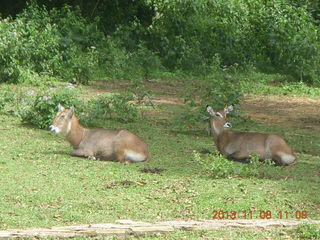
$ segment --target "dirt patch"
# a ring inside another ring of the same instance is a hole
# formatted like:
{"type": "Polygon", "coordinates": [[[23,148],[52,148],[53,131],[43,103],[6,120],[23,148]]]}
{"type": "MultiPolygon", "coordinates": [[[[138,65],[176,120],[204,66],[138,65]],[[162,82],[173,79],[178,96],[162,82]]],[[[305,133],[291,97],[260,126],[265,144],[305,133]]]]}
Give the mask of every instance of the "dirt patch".
{"type": "Polygon", "coordinates": [[[104,190],[108,189],[119,188],[125,188],[129,187],[133,185],[143,186],[148,183],[145,181],[136,181],[126,180],[122,180],[124,181],[119,181],[111,183],[103,187],[104,190]]]}
{"type": "MultiPolygon", "coordinates": [[[[269,96],[245,95],[244,99],[241,103],[241,106],[244,113],[253,120],[257,120],[267,124],[274,125],[297,126],[304,130],[315,131],[320,131],[320,99],[312,99],[305,97],[283,96],[269,96]]],[[[155,104],[176,105],[181,105],[185,103],[179,95],[184,87],[183,82],[178,82],[173,85],[160,79],[155,81],[145,81],[144,83],[147,89],[157,92],[151,101],[155,104]]],[[[92,90],[96,93],[109,92],[122,92],[126,89],[131,86],[131,82],[120,80],[113,83],[106,81],[97,81],[94,83],[97,88],[92,90]]]]}
{"type": "Polygon", "coordinates": [[[309,99],[305,97],[279,96],[259,96],[247,95],[244,99],[241,104],[242,109],[251,119],[258,120],[267,124],[279,125],[294,126],[298,126],[302,129],[309,130],[313,130],[320,131],[320,100],[309,99]]]}
{"type": "MultiPolygon", "coordinates": [[[[147,90],[151,90],[151,91],[164,93],[166,96],[171,95],[171,96],[176,95],[180,92],[182,91],[180,90],[185,88],[185,87],[184,83],[177,81],[174,82],[174,84],[171,83],[161,79],[157,80],[149,80],[143,81],[143,84],[147,90]]],[[[122,80],[118,80],[113,82],[109,81],[100,80],[102,81],[100,81],[96,80],[98,81],[93,81],[92,87],[96,88],[92,91],[101,92],[122,92],[133,86],[133,85],[130,81],[122,80]]]]}
{"type": "Polygon", "coordinates": [[[141,172],[146,173],[159,174],[165,170],[166,169],[158,168],[143,168],[138,170],[141,172]]]}

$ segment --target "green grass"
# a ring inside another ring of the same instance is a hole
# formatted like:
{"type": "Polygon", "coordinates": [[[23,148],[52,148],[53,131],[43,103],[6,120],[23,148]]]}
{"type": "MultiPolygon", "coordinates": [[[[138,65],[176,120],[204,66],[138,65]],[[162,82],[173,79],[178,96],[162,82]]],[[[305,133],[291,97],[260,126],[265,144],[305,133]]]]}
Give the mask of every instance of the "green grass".
{"type": "Polygon", "coordinates": [[[278,81],[271,82],[261,79],[253,82],[251,78],[247,80],[241,81],[240,82],[241,87],[245,93],[256,94],[268,95],[289,96],[301,96],[315,99],[319,99],[320,95],[320,88],[313,86],[309,86],[303,82],[288,82],[284,81],[276,82],[278,81]]]}
{"type": "MultiPolygon", "coordinates": [[[[212,178],[201,165],[193,159],[192,152],[206,150],[214,151],[213,139],[202,130],[202,123],[194,125],[193,129],[173,130],[170,114],[177,110],[178,106],[167,106],[150,112],[143,121],[123,124],[106,120],[98,121],[93,125],[112,129],[126,128],[143,137],[148,144],[152,155],[152,161],[148,163],[125,165],[113,162],[94,161],[68,156],[71,148],[61,135],[56,135],[48,131],[35,129],[21,124],[19,119],[5,114],[0,114],[0,137],[1,141],[0,154],[0,229],[15,228],[61,226],[69,224],[111,222],[118,219],[142,220],[151,222],[176,219],[211,219],[213,210],[235,211],[239,213],[243,211],[253,211],[253,218],[258,219],[260,211],[272,211],[272,218],[279,219],[279,211],[289,211],[288,219],[295,219],[296,211],[307,210],[309,219],[320,219],[320,191],[319,187],[320,175],[319,139],[320,133],[300,130],[296,127],[267,126],[251,120],[243,120],[237,123],[238,129],[265,132],[273,132],[283,136],[296,150],[299,160],[296,166],[279,169],[277,176],[264,178],[252,177],[240,177],[212,178]],[[140,172],[141,168],[160,168],[164,170],[159,174],[140,172]]],[[[238,239],[236,233],[241,230],[191,233],[182,232],[170,233],[163,239],[188,239],[192,238],[203,239],[230,235],[230,239],[238,239]]],[[[256,232],[246,231],[242,239],[265,238],[280,239],[280,232],[256,232]]],[[[161,239],[158,235],[150,239],[161,239]]],[[[238,217],[243,219],[243,214],[238,217]]]]}

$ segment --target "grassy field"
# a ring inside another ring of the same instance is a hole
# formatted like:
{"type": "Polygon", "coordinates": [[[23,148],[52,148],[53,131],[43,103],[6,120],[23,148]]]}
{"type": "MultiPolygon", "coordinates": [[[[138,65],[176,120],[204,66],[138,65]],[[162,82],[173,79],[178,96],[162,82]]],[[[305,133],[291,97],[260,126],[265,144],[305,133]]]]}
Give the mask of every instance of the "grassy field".
{"type": "MultiPolygon", "coordinates": [[[[163,105],[149,112],[143,120],[126,124],[110,121],[97,121],[97,126],[113,129],[125,128],[134,132],[143,137],[148,144],[153,159],[148,163],[125,165],[113,162],[94,161],[68,156],[71,148],[61,135],[56,135],[46,130],[41,130],[22,125],[19,119],[4,113],[0,115],[0,180],[0,229],[35,227],[46,227],[82,223],[112,222],[118,219],[142,220],[151,222],[176,219],[212,219],[214,210],[235,211],[241,220],[245,217],[243,211],[252,212],[252,219],[261,219],[261,212],[270,211],[273,219],[280,219],[280,212],[287,212],[288,219],[296,219],[302,211],[306,211],[309,219],[320,219],[320,159],[319,154],[320,132],[308,131],[297,126],[287,126],[267,125],[251,119],[243,119],[234,124],[235,129],[275,133],[284,137],[293,147],[299,159],[298,164],[292,167],[278,168],[274,176],[260,177],[247,177],[231,176],[223,178],[215,178],[208,173],[206,169],[193,158],[193,151],[203,152],[208,150],[214,152],[213,139],[204,132],[204,123],[199,123],[191,129],[172,128],[171,114],[180,109],[180,105],[163,105]]],[[[264,239],[268,237],[274,239],[281,239],[281,231],[267,232],[257,232],[247,231],[242,238],[237,237],[237,231],[220,231],[216,237],[232,239],[264,239]]],[[[170,234],[165,239],[212,238],[215,233],[206,232],[190,233],[179,232],[170,234]]],[[[96,90],[88,87],[83,95],[94,95],[96,90]]]]}

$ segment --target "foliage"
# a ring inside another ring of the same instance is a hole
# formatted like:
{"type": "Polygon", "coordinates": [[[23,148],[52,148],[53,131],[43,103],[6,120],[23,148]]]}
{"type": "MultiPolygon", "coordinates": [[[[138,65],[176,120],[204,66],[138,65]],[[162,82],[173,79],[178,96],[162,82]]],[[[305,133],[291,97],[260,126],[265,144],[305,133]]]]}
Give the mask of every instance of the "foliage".
{"type": "MultiPolygon", "coordinates": [[[[30,75],[34,72],[53,74],[53,69],[57,69],[60,61],[59,57],[60,55],[57,48],[58,44],[58,41],[56,29],[49,25],[40,25],[39,22],[30,23],[25,17],[14,21],[7,20],[0,22],[0,36],[2,40],[0,45],[1,65],[0,78],[1,82],[22,82],[25,78],[20,79],[21,74],[25,76],[23,73],[29,71],[30,75]],[[38,34],[41,28],[42,34],[38,34]]],[[[40,9],[38,13],[42,13],[40,9]]],[[[45,17],[42,18],[45,22],[45,17]]]]}
{"type": "Polygon", "coordinates": [[[91,100],[87,105],[86,108],[89,119],[111,119],[123,122],[128,122],[136,120],[138,116],[138,111],[137,107],[130,103],[131,99],[132,101],[134,96],[125,94],[115,94],[111,96],[100,96],[99,98],[91,100]]]}
{"type": "Polygon", "coordinates": [[[21,117],[21,113],[27,110],[33,102],[35,97],[35,91],[30,89],[24,89],[20,88],[12,90],[12,86],[4,86],[4,89],[1,89],[1,103],[2,109],[1,107],[2,112],[3,112],[16,117],[21,117]]]}
{"type": "Polygon", "coordinates": [[[138,44],[135,49],[128,49],[122,44],[122,40],[117,37],[108,37],[103,46],[101,46],[99,54],[99,63],[106,68],[105,73],[108,78],[113,80],[120,79],[124,79],[133,81],[137,81],[143,79],[149,79],[158,74],[159,72],[164,70],[160,60],[156,53],[151,51],[142,43],[138,44]]]}
{"type": "Polygon", "coordinates": [[[264,162],[260,161],[258,156],[256,155],[251,156],[248,163],[238,163],[227,159],[219,153],[210,154],[206,157],[202,157],[200,153],[194,151],[192,155],[194,160],[202,165],[209,173],[212,177],[217,178],[240,177],[247,177],[270,178],[276,178],[280,176],[281,172],[280,168],[274,166],[275,164],[273,161],[268,159],[264,162]]]}
{"type": "Polygon", "coordinates": [[[209,105],[213,107],[213,109],[222,109],[232,104],[235,108],[235,110],[229,114],[232,116],[240,116],[239,105],[240,101],[243,95],[243,91],[239,82],[229,74],[227,70],[225,70],[216,73],[216,74],[208,76],[208,78],[199,80],[196,82],[185,87],[184,92],[184,100],[186,104],[179,109],[175,115],[173,115],[173,121],[174,125],[183,128],[187,126],[193,126],[197,122],[208,119],[208,115],[205,109],[206,106],[209,105]]]}
{"type": "Polygon", "coordinates": [[[320,239],[320,228],[316,225],[310,224],[304,223],[306,224],[301,224],[298,228],[297,233],[298,237],[302,239],[320,239]]]}
{"type": "Polygon", "coordinates": [[[68,108],[72,106],[77,106],[79,103],[75,90],[72,85],[68,85],[64,88],[58,88],[54,89],[54,88],[43,91],[38,92],[32,102],[29,102],[24,108],[20,108],[18,113],[21,118],[23,122],[30,124],[38,128],[47,129],[51,123],[57,111],[57,106],[59,103],[68,108]]]}
{"type": "Polygon", "coordinates": [[[268,74],[251,71],[250,73],[245,73],[237,74],[237,78],[239,81],[240,88],[241,88],[243,93],[248,94],[278,95],[289,96],[303,96],[311,98],[318,98],[320,95],[320,88],[315,86],[311,86],[301,81],[292,81],[292,79],[286,75],[276,74],[268,74]]]}
{"type": "Polygon", "coordinates": [[[203,0],[199,1],[163,1],[155,3],[158,14],[154,19],[150,34],[152,40],[151,47],[159,52],[165,66],[171,69],[180,68],[189,68],[191,63],[193,68],[202,68],[202,66],[210,66],[217,55],[221,58],[221,64],[229,66],[238,64],[244,67],[254,64],[260,70],[290,74],[299,79],[315,82],[319,81],[317,74],[319,70],[320,52],[319,35],[317,26],[313,24],[307,10],[302,6],[293,6],[288,0],[266,1],[257,0],[253,1],[226,1],[222,0],[216,1],[212,0],[208,1],[203,0]]]}
{"type": "Polygon", "coordinates": [[[0,82],[8,82],[33,84],[36,77],[38,86],[40,81],[52,80],[46,77],[40,78],[42,76],[58,77],[69,81],[85,83],[89,80],[90,74],[96,62],[91,46],[101,39],[101,35],[93,23],[89,24],[77,11],[73,11],[70,7],[66,7],[59,11],[55,9],[50,11],[31,2],[26,9],[13,20],[8,18],[0,22],[0,36],[1,40],[0,49],[0,82]]]}
{"type": "Polygon", "coordinates": [[[216,178],[223,178],[228,177],[234,174],[235,170],[235,165],[230,161],[229,161],[219,154],[209,156],[211,163],[211,164],[206,166],[204,162],[204,160],[199,153],[195,152],[193,152],[193,159],[198,162],[202,164],[206,167],[206,169],[210,171],[210,174],[216,178]]]}
{"type": "Polygon", "coordinates": [[[69,83],[63,87],[50,88],[46,90],[41,90],[19,89],[13,92],[8,90],[2,90],[2,94],[0,100],[0,110],[9,114],[20,118],[25,123],[41,129],[47,129],[57,112],[57,105],[60,104],[67,108],[74,106],[81,121],[89,125],[95,125],[97,120],[113,120],[123,122],[131,122],[136,120],[140,114],[140,110],[137,108],[145,105],[144,101],[138,101],[135,105],[132,101],[136,99],[133,94],[114,94],[110,96],[102,96],[86,101],[79,101],[79,95],[80,91],[73,84],[69,83]]]}
{"type": "Polygon", "coordinates": [[[6,103],[6,101],[4,97],[2,95],[0,98],[0,109],[1,111],[4,107],[6,103]]]}
{"type": "Polygon", "coordinates": [[[230,105],[238,105],[243,95],[243,94],[238,82],[232,79],[228,79],[226,78],[224,79],[212,79],[208,80],[206,85],[202,92],[201,99],[201,106],[211,105],[214,109],[222,109],[230,105]]]}
{"type": "Polygon", "coordinates": [[[39,85],[54,78],[76,83],[87,83],[96,77],[107,79],[147,79],[162,76],[160,72],[183,73],[189,76],[207,77],[224,69],[236,66],[237,72],[247,69],[272,73],[279,73],[293,76],[294,80],[319,84],[320,46],[318,26],[318,7],[313,1],[297,0],[292,1],[286,0],[267,1],[259,0],[252,1],[242,0],[238,1],[212,0],[160,1],[142,0],[125,3],[108,1],[86,2],[76,2],[73,7],[67,5],[62,6],[63,1],[56,3],[38,0],[39,5],[34,1],[29,2],[26,8],[14,18],[3,19],[0,24],[0,82],[9,82],[39,85]]]}

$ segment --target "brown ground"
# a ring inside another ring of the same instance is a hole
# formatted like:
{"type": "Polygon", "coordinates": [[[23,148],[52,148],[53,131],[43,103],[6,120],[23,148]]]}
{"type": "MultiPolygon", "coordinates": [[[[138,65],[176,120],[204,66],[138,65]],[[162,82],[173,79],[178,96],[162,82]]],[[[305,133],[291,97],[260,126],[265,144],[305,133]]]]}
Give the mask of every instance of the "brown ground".
{"type": "MultiPolygon", "coordinates": [[[[315,131],[320,131],[320,99],[317,100],[305,97],[287,96],[268,96],[246,95],[241,103],[242,111],[253,120],[258,120],[267,124],[274,125],[284,125],[297,126],[304,130],[315,131]]],[[[147,81],[144,83],[147,89],[149,89],[158,93],[154,98],[154,104],[183,104],[183,98],[178,97],[179,91],[183,90],[185,86],[181,83],[175,83],[179,86],[173,86],[169,83],[157,81],[147,81]]],[[[108,92],[118,92],[124,90],[131,85],[126,81],[118,81],[114,83],[103,81],[98,81],[94,83],[97,88],[93,91],[97,93],[108,92]]]]}
{"type": "Polygon", "coordinates": [[[247,95],[241,103],[242,109],[251,119],[258,120],[267,124],[280,125],[284,125],[297,126],[303,129],[311,131],[320,131],[320,100],[316,100],[304,97],[282,96],[259,96],[247,95]]]}

